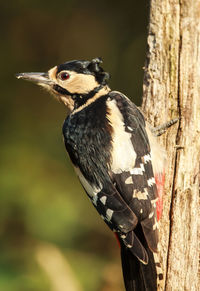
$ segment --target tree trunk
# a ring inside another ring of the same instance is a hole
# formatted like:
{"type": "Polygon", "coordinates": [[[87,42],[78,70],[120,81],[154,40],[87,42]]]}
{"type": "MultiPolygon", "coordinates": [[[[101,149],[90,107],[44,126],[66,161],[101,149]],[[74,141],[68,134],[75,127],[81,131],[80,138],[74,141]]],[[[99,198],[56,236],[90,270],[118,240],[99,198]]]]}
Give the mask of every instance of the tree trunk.
{"type": "Polygon", "coordinates": [[[196,291],[200,289],[198,282],[198,264],[199,260],[198,239],[199,195],[200,141],[200,0],[152,0],[151,2],[146,63],[144,77],[144,95],[142,108],[151,124],[155,126],[180,116],[180,121],[169,129],[160,139],[161,144],[165,147],[167,153],[166,170],[166,177],[163,214],[160,224],[160,256],[164,274],[164,286],[162,290],[180,290],[196,291]]]}

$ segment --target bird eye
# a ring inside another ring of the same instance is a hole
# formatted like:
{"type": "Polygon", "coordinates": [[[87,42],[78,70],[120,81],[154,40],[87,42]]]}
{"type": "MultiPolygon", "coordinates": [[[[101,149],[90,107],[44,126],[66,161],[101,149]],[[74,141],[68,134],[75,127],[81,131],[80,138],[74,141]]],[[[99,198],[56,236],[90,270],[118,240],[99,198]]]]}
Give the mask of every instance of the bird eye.
{"type": "Polygon", "coordinates": [[[68,79],[69,79],[70,75],[66,72],[64,72],[59,75],[61,76],[59,76],[62,81],[64,81],[68,79]]]}

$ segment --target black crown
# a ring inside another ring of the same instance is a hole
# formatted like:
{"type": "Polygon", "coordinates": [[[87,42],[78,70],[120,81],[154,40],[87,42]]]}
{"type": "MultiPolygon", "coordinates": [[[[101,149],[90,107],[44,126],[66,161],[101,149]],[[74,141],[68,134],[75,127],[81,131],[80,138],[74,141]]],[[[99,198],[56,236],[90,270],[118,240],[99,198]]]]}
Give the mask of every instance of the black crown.
{"type": "Polygon", "coordinates": [[[74,71],[78,73],[86,74],[90,74],[94,75],[96,79],[99,84],[106,85],[110,77],[109,73],[105,72],[101,66],[99,65],[102,63],[102,59],[99,57],[97,58],[95,58],[90,61],[80,60],[76,60],[68,62],[65,63],[58,66],[58,69],[57,74],[61,71],[65,70],[69,70],[74,71]]]}

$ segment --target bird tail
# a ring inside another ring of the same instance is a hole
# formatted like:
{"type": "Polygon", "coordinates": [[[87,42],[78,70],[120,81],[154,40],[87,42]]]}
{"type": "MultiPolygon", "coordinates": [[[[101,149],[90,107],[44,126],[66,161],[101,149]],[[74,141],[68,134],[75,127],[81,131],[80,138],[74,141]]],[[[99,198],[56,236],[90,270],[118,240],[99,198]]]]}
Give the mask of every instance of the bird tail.
{"type": "Polygon", "coordinates": [[[152,253],[149,248],[147,251],[149,259],[147,264],[146,265],[139,261],[126,246],[122,243],[121,246],[121,253],[122,267],[125,287],[127,291],[156,291],[157,289],[157,279],[156,266],[154,260],[153,253],[152,253]]]}
{"type": "Polygon", "coordinates": [[[122,240],[120,241],[121,249],[121,257],[123,274],[126,291],[157,291],[159,286],[162,286],[163,282],[163,276],[162,272],[157,253],[151,251],[148,246],[141,227],[139,225],[135,230],[136,233],[145,249],[147,253],[148,258],[147,265],[141,261],[133,254],[132,250],[126,247],[122,240]]]}

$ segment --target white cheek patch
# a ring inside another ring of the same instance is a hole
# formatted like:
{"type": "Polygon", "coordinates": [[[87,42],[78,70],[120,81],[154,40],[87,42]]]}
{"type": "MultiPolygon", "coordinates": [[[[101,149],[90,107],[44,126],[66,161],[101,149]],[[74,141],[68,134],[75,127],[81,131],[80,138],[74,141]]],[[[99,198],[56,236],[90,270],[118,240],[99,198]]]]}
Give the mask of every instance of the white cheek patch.
{"type": "Polygon", "coordinates": [[[112,159],[111,168],[113,172],[113,173],[118,174],[123,172],[124,171],[130,171],[130,169],[134,168],[136,158],[136,154],[133,147],[131,140],[131,133],[126,132],[123,117],[119,109],[118,108],[115,100],[111,100],[110,102],[108,99],[107,103],[108,111],[107,117],[112,127],[113,132],[112,133],[112,159]]]}
{"type": "Polygon", "coordinates": [[[63,81],[59,79],[58,80],[58,84],[62,87],[66,89],[73,94],[73,93],[84,94],[88,93],[96,87],[98,86],[98,84],[94,76],[92,75],[79,73],[71,71],[64,71],[70,75],[69,79],[63,81]]]}

